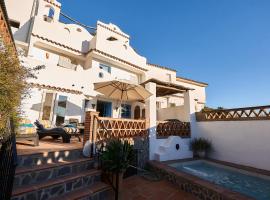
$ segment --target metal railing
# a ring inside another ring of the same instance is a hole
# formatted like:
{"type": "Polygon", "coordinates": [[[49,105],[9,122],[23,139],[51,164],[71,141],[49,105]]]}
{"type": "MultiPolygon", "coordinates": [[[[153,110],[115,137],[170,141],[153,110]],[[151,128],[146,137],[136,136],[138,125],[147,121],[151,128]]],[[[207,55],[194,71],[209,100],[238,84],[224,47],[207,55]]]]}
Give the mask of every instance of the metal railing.
{"type": "Polygon", "coordinates": [[[0,199],[3,200],[9,200],[11,197],[12,193],[13,183],[17,161],[16,140],[16,138],[14,130],[12,121],[8,123],[7,128],[3,136],[1,136],[0,141],[1,146],[0,153],[0,199]]]}

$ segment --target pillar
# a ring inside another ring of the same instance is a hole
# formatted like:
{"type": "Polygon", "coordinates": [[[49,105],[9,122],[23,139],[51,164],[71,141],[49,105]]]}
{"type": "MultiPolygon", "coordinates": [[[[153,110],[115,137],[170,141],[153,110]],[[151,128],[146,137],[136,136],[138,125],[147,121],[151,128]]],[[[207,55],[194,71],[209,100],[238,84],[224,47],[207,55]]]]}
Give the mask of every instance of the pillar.
{"type": "Polygon", "coordinates": [[[196,122],[195,111],[196,113],[195,107],[196,103],[194,97],[194,91],[192,90],[188,90],[188,91],[184,93],[184,108],[186,117],[186,121],[189,122],[190,122],[191,128],[191,137],[195,137],[193,136],[196,135],[195,130],[194,132],[194,127],[196,122]]]}
{"type": "Polygon", "coordinates": [[[83,146],[89,139],[92,144],[94,138],[93,137],[93,133],[97,132],[96,131],[95,129],[96,125],[95,121],[99,114],[99,112],[93,111],[87,111],[85,114],[84,132],[83,141],[83,146]]]}
{"type": "Polygon", "coordinates": [[[146,106],[145,110],[146,112],[147,128],[149,132],[149,158],[150,160],[154,160],[154,156],[156,151],[157,140],[156,135],[156,122],[157,118],[156,103],[156,83],[155,83],[150,82],[146,84],[145,87],[152,95],[146,101],[146,106]]]}

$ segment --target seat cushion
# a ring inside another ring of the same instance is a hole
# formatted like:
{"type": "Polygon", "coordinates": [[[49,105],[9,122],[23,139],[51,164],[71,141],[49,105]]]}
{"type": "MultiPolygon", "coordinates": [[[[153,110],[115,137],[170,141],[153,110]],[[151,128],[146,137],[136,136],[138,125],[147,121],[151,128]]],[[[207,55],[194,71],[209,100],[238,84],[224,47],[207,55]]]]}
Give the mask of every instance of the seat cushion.
{"type": "Polygon", "coordinates": [[[41,120],[39,121],[44,127],[45,128],[52,128],[52,124],[51,121],[47,120],[41,120]]]}
{"type": "Polygon", "coordinates": [[[75,128],[76,127],[68,126],[70,127],[65,126],[63,129],[69,134],[78,134],[79,133],[79,129],[75,128]]]}
{"type": "Polygon", "coordinates": [[[26,119],[22,119],[20,122],[20,124],[19,124],[17,133],[20,134],[36,134],[36,129],[34,125],[32,124],[30,120],[26,119]]]}

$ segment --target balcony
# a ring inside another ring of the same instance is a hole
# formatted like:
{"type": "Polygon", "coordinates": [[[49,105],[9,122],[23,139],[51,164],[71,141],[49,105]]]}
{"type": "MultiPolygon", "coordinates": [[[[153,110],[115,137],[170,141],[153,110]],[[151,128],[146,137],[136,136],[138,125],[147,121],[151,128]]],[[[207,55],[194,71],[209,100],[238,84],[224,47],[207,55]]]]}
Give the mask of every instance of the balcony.
{"type": "Polygon", "coordinates": [[[61,56],[59,57],[58,66],[62,67],[76,71],[77,67],[77,65],[72,63],[70,59],[66,57],[61,56]]]}

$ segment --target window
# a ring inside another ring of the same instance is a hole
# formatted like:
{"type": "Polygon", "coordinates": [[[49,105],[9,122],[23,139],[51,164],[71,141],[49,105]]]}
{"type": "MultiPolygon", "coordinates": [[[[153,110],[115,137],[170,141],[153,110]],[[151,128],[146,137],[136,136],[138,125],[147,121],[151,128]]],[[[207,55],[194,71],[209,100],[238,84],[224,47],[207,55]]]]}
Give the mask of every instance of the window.
{"type": "Polygon", "coordinates": [[[85,112],[87,108],[90,108],[90,100],[86,99],[84,101],[84,110],[85,112]]]}
{"type": "Polygon", "coordinates": [[[48,17],[52,18],[53,20],[54,14],[54,10],[51,6],[49,9],[48,17]]]}
{"type": "Polygon", "coordinates": [[[45,95],[45,99],[43,104],[42,113],[42,120],[49,120],[51,119],[53,104],[54,94],[52,93],[46,93],[45,95]]]}
{"type": "Polygon", "coordinates": [[[112,37],[107,38],[108,41],[116,41],[117,39],[117,38],[110,36],[112,37]]]}
{"type": "Polygon", "coordinates": [[[99,112],[99,116],[104,117],[112,117],[112,103],[110,102],[101,101],[97,101],[97,111],[99,112]]]}
{"type": "Polygon", "coordinates": [[[161,102],[157,101],[156,104],[156,108],[159,109],[161,108],[161,102]]]}
{"type": "Polygon", "coordinates": [[[134,119],[140,119],[140,106],[136,106],[134,110],[134,119]]]}
{"type": "Polygon", "coordinates": [[[101,71],[99,74],[99,78],[103,78],[104,76],[104,75],[101,71]]]}
{"type": "Polygon", "coordinates": [[[48,9],[48,13],[44,15],[44,21],[51,22],[52,22],[52,21],[54,17],[54,9],[48,5],[45,7],[48,9]]]}
{"type": "Polygon", "coordinates": [[[99,68],[109,73],[111,73],[111,67],[107,65],[103,64],[101,64],[100,63],[99,68]]]}
{"type": "Polygon", "coordinates": [[[122,104],[121,107],[121,118],[131,118],[131,105],[126,104],[122,104]]]}
{"type": "Polygon", "coordinates": [[[58,101],[58,103],[56,111],[56,125],[58,125],[58,126],[64,123],[66,111],[67,103],[67,96],[64,96],[60,95],[58,101]]]}

